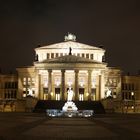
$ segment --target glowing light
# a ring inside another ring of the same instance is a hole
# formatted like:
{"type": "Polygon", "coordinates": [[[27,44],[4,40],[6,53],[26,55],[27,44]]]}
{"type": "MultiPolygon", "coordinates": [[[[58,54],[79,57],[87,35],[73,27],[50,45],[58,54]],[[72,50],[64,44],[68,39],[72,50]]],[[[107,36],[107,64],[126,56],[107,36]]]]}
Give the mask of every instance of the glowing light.
{"type": "Polygon", "coordinates": [[[84,79],[82,77],[79,82],[80,86],[83,87],[85,83],[84,79]]]}
{"type": "Polygon", "coordinates": [[[89,93],[86,93],[86,96],[89,96],[89,93]]]}
{"type": "Polygon", "coordinates": [[[72,79],[70,78],[69,78],[67,83],[70,88],[72,84],[72,79]]]}
{"type": "Polygon", "coordinates": [[[26,97],[26,94],[23,94],[23,97],[26,97]]]}
{"type": "Polygon", "coordinates": [[[58,86],[59,86],[61,82],[60,83],[60,78],[55,78],[55,85],[58,86]]]}
{"type": "Polygon", "coordinates": [[[53,96],[53,92],[51,92],[51,96],[53,96]]]}
{"type": "Polygon", "coordinates": [[[134,96],[134,92],[131,92],[131,95],[134,96]]]}

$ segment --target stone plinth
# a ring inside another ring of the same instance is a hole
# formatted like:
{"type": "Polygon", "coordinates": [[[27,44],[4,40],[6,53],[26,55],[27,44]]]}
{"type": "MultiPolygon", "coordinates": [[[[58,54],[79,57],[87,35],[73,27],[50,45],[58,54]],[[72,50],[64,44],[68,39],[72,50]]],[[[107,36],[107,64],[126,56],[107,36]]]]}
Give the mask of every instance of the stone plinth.
{"type": "Polygon", "coordinates": [[[73,101],[67,101],[64,105],[62,109],[63,112],[73,111],[77,111],[78,109],[73,101]]]}

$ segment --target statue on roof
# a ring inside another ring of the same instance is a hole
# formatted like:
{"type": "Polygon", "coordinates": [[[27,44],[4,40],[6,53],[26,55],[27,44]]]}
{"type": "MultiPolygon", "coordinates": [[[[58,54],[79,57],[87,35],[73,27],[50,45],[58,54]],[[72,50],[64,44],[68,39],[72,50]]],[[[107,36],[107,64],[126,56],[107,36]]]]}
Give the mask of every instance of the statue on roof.
{"type": "Polygon", "coordinates": [[[69,55],[72,55],[72,49],[73,48],[69,47],[69,55]]]}
{"type": "Polygon", "coordinates": [[[69,35],[65,36],[64,40],[65,38],[65,41],[76,41],[76,36],[73,34],[69,33],[67,34],[69,35]]]}

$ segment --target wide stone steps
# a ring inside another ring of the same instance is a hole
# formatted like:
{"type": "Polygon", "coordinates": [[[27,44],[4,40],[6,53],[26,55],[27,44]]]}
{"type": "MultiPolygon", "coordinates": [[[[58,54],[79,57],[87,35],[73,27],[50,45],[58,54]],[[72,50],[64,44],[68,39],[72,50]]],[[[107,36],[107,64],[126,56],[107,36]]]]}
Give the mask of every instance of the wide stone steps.
{"type": "MultiPolygon", "coordinates": [[[[104,108],[100,101],[74,101],[74,102],[76,105],[79,111],[80,110],[94,110],[94,113],[97,114],[104,114],[105,112],[104,108]]],[[[36,105],[34,111],[35,112],[45,112],[47,108],[48,109],[57,109],[62,110],[62,108],[64,105],[66,101],[62,101],[48,100],[39,100],[36,105]]]]}

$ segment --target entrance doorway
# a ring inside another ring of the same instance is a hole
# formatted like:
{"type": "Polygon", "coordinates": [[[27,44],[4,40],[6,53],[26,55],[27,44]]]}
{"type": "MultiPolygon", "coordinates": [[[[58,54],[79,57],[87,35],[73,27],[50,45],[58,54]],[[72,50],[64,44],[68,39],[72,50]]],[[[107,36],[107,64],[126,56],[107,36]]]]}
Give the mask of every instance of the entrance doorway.
{"type": "Polygon", "coordinates": [[[55,88],[55,100],[58,100],[59,102],[60,98],[60,88],[55,88]]]}
{"type": "Polygon", "coordinates": [[[92,88],[91,91],[91,100],[94,101],[96,100],[96,88],[92,88]]]}
{"type": "Polygon", "coordinates": [[[48,100],[49,96],[48,98],[48,88],[43,88],[43,98],[44,100],[48,100]]]}
{"type": "Polygon", "coordinates": [[[84,88],[79,88],[79,101],[83,101],[84,99],[84,88]]]}

